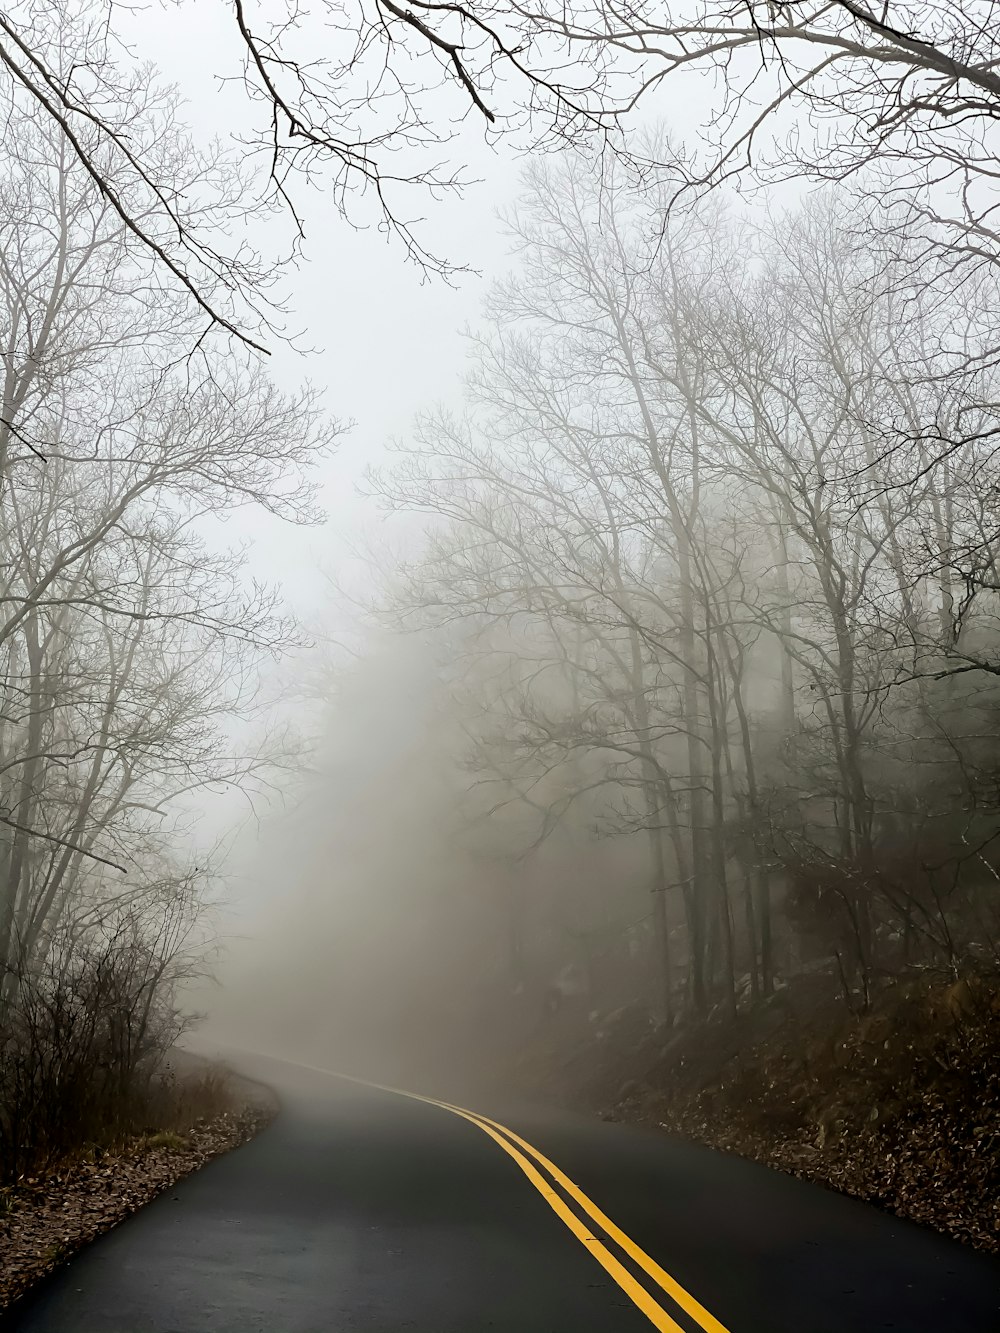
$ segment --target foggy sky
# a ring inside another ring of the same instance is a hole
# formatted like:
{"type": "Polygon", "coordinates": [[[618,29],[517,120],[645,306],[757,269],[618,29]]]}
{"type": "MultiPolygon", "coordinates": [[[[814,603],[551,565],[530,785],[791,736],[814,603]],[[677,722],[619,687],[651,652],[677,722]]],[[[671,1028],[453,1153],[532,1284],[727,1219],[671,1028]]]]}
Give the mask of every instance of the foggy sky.
{"type": "MultiPolygon", "coordinates": [[[[516,194],[518,163],[513,151],[489,148],[477,126],[470,126],[456,152],[482,184],[469,186],[461,198],[435,202],[415,194],[411,204],[428,220],[420,233],[432,250],[476,270],[449,283],[425,277],[405,258],[401,246],[379,235],[374,225],[367,231],[356,231],[339,217],[332,200],[317,193],[303,194],[307,232],[303,263],[285,276],[291,327],[306,330],[301,346],[318,350],[306,356],[271,339],[271,369],[280,384],[295,385],[305,377],[326,391],[326,405],[334,416],[356,423],[335,458],[323,464],[318,474],[329,522],[321,531],[296,531],[255,514],[231,531],[255,539],[254,573],[263,578],[280,581],[293,608],[306,615],[328,600],[322,570],[335,570],[365,531],[370,509],[355,494],[356,483],[390,436],[404,433],[417,410],[438,399],[456,400],[465,355],[460,329],[476,318],[485,288],[505,268],[506,244],[495,211],[516,194]]],[[[227,5],[189,3],[140,11],[133,18],[136,55],[156,62],[166,80],[177,84],[188,101],[188,120],[197,136],[227,138],[247,111],[242,93],[218,85],[220,71],[234,77],[238,69],[234,21],[227,5]]]]}
{"type": "MultiPolygon", "coordinates": [[[[405,436],[416,413],[439,402],[458,406],[465,360],[464,326],[476,324],[488,285],[509,269],[508,242],[496,213],[516,201],[523,159],[507,141],[496,149],[486,143],[479,124],[471,121],[451,149],[481,183],[444,202],[413,196],[425,221],[420,237],[432,251],[475,270],[449,283],[422,275],[377,229],[355,231],[340,218],[331,199],[312,193],[301,198],[308,231],[302,262],[284,278],[290,327],[305,330],[302,345],[319,349],[307,355],[273,340],[270,371],[289,388],[307,378],[324,391],[327,410],[354,426],[317,475],[328,522],[320,529],[295,529],[258,513],[239,515],[226,525],[225,540],[252,542],[252,575],[280,585],[290,608],[320,640],[341,633],[344,613],[331,594],[331,578],[358,595],[367,574],[351,553],[384,527],[382,516],[356,492],[359,481],[392,436],[405,436]]],[[[344,733],[344,713],[295,699],[315,667],[316,652],[278,665],[274,685],[287,693],[286,708],[317,744],[317,775],[285,783],[282,797],[258,804],[251,818],[239,792],[209,797],[199,836],[207,842],[225,836],[231,845],[225,907],[219,919],[225,947],[216,985],[196,994],[195,1003],[216,1016],[206,1031],[268,1049],[296,1043],[297,1055],[327,1055],[334,1034],[354,1022],[359,1040],[367,1029],[382,1044],[392,1024],[386,1015],[347,1015],[338,1023],[336,969],[344,966],[343,950],[364,940],[364,911],[379,922],[381,890],[394,893],[412,868],[418,881],[446,872],[451,881],[469,869],[420,823],[435,810],[426,790],[430,748],[399,725],[409,709],[419,713],[424,695],[405,696],[413,663],[399,663],[395,682],[404,692],[384,709],[397,724],[365,739],[344,733]],[[399,823],[420,834],[397,860],[384,839],[401,837],[399,823]],[[353,777],[338,762],[338,747],[355,766],[353,777]],[[337,938],[345,922],[352,936],[337,938]]],[[[241,91],[219,85],[219,74],[235,77],[239,68],[232,16],[226,6],[202,3],[141,10],[133,16],[135,55],[152,60],[188,100],[187,118],[197,137],[228,139],[247,110],[241,91]]],[[[692,127],[692,108],[711,104],[711,90],[698,79],[681,81],[642,111],[643,120],[661,120],[674,135],[692,127]],[[675,125],[671,112],[682,100],[685,112],[675,125]]],[[[394,956],[384,930],[371,957],[394,956]]],[[[441,94],[441,115],[454,114],[454,98],[441,94]]],[[[374,695],[362,701],[371,714],[374,695]]]]}

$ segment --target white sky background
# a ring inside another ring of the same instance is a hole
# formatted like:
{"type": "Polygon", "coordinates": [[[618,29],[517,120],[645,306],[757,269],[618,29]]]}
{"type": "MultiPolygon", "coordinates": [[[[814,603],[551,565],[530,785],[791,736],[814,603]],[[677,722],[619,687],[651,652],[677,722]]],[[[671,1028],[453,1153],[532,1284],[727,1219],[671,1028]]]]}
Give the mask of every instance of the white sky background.
{"type": "MultiPolygon", "coordinates": [[[[367,231],[354,231],[338,214],[331,200],[312,190],[299,193],[307,234],[302,263],[286,275],[291,327],[304,329],[303,345],[320,350],[304,356],[273,340],[269,369],[278,382],[291,388],[306,378],[325,391],[325,404],[334,417],[356,423],[333,458],[318,469],[323,505],[331,517],[323,529],[298,530],[260,514],[240,516],[228,527],[233,537],[254,536],[253,573],[271,582],[279,581],[293,610],[309,620],[330,597],[324,571],[337,572],[377,515],[355,492],[366,465],[375,461],[388,438],[405,434],[416,412],[440,399],[456,399],[465,355],[460,328],[475,320],[487,282],[505,270],[506,243],[495,220],[496,207],[515,196],[518,165],[511,151],[490,149],[474,120],[457,151],[481,184],[470,185],[460,197],[437,202],[414,192],[411,211],[427,217],[420,234],[430,250],[479,272],[459,277],[453,287],[436,278],[426,279],[405,257],[401,244],[379,234],[374,225],[367,231]]],[[[226,137],[248,110],[242,88],[219,88],[218,75],[239,73],[239,47],[231,6],[211,0],[190,0],[177,6],[147,8],[134,15],[131,38],[136,56],[153,61],[186,98],[189,122],[197,135],[226,137]]],[[[459,91],[441,101],[446,115],[462,105],[459,91]]]]}
{"type": "MultiPolygon", "coordinates": [[[[340,216],[331,199],[313,191],[300,194],[307,234],[301,263],[284,276],[290,327],[303,330],[302,344],[317,351],[304,355],[273,339],[267,370],[289,390],[308,379],[323,392],[325,405],[334,418],[355,423],[334,455],[317,468],[321,504],[330,517],[322,527],[298,528],[256,511],[241,511],[228,522],[221,536],[228,542],[252,541],[249,574],[280,587],[288,605],[310,632],[338,630],[330,578],[363,595],[364,568],[352,559],[352,550],[366,545],[381,518],[373,504],[357,494],[357,484],[391,437],[405,435],[416,413],[439,400],[458,400],[466,352],[460,329],[476,320],[487,285],[507,268],[507,243],[495,218],[497,209],[515,198],[519,164],[512,152],[491,150],[474,121],[460,148],[471,175],[483,181],[440,203],[414,192],[411,213],[427,217],[420,236],[429,249],[475,271],[448,283],[425,276],[405,256],[402,245],[378,233],[373,207],[366,208],[373,224],[368,231],[355,231],[340,216]]],[[[163,6],[155,3],[133,15],[130,39],[136,59],[152,61],[187,101],[185,117],[197,137],[227,139],[248,113],[242,88],[219,88],[219,73],[238,75],[240,50],[230,5],[220,0],[192,0],[163,6]]],[[[232,790],[205,796],[194,836],[198,844],[227,846],[224,914],[218,924],[229,941],[227,954],[269,930],[258,914],[273,899],[275,847],[285,845],[284,801],[255,800],[252,813],[244,795],[232,790]]],[[[294,659],[274,669],[274,686],[289,693],[286,711],[302,712],[296,696],[306,668],[294,659]]],[[[296,894],[310,873],[304,851],[285,887],[296,894]]],[[[457,91],[444,109],[448,115],[461,105],[457,91]]],[[[194,1000],[215,1009],[216,992],[194,1000]]]]}
{"type": "MultiPolygon", "coordinates": [[[[368,231],[355,231],[340,217],[330,197],[304,189],[297,195],[307,232],[302,263],[285,275],[291,327],[304,329],[303,344],[321,350],[304,356],[273,340],[269,369],[280,384],[292,388],[306,378],[325,391],[326,406],[335,417],[355,423],[334,457],[318,470],[323,504],[331,517],[323,529],[297,530],[261,515],[237,517],[228,530],[235,538],[256,538],[252,569],[257,577],[280,582],[292,609],[308,621],[331,601],[325,573],[358,578],[348,553],[370,533],[379,516],[373,505],[357,496],[356,487],[368,465],[377,461],[388,438],[406,434],[416,413],[441,401],[458,402],[466,352],[461,328],[476,322],[489,282],[509,269],[508,244],[495,213],[516,200],[521,162],[508,139],[495,148],[486,143],[479,114],[470,114],[460,138],[439,153],[422,151],[419,161],[447,159],[477,180],[458,197],[436,201],[414,189],[408,211],[425,217],[418,235],[430,251],[473,270],[449,285],[439,278],[425,278],[405,257],[402,244],[378,233],[374,203],[364,208],[373,225],[368,231]]],[[[187,118],[197,136],[227,139],[244,124],[249,109],[242,86],[220,86],[220,75],[239,78],[241,50],[231,6],[223,0],[153,1],[130,15],[129,28],[135,56],[155,63],[187,100],[187,118]]],[[[719,101],[715,80],[693,71],[673,78],[642,105],[634,126],[661,122],[677,140],[694,134],[719,101]]],[[[461,114],[469,103],[456,84],[427,99],[428,110],[443,121],[461,114]]],[[[417,157],[393,162],[398,169],[413,169],[417,157]]],[[[499,89],[497,110],[507,109],[499,89]]]]}
{"type": "MultiPolygon", "coordinates": [[[[279,583],[291,610],[309,626],[337,627],[328,575],[363,593],[364,570],[352,562],[351,551],[380,530],[378,510],[355,491],[367,465],[377,463],[387,439],[406,435],[415,413],[440,401],[458,402],[465,359],[462,327],[476,322],[488,283],[509,268],[508,246],[495,212],[516,200],[520,162],[509,143],[494,151],[485,141],[479,122],[471,117],[461,141],[450,145],[455,160],[483,183],[470,185],[461,197],[440,202],[414,194],[412,210],[426,217],[420,237],[432,252],[479,271],[458,278],[454,287],[437,278],[426,279],[405,258],[402,246],[372,229],[358,233],[343,221],[330,198],[305,190],[299,198],[307,232],[302,263],[286,275],[290,326],[304,329],[304,343],[321,351],[304,356],[275,341],[269,369],[281,385],[292,388],[307,378],[324,391],[326,406],[335,417],[355,423],[334,457],[318,468],[321,501],[330,516],[323,528],[297,529],[257,513],[240,513],[225,528],[228,539],[254,541],[250,572],[269,583],[279,583]]],[[[161,5],[155,2],[132,15],[130,39],[137,59],[152,61],[188,101],[187,118],[196,136],[228,138],[248,112],[242,87],[219,88],[219,73],[239,76],[240,50],[231,7],[222,0],[191,0],[161,5]]],[[[265,902],[274,887],[258,858],[281,835],[281,820],[266,820],[260,842],[253,824],[245,825],[247,805],[236,792],[209,800],[198,839],[236,835],[229,867],[229,931],[258,933],[254,907],[265,902]]],[[[678,136],[690,131],[714,101],[711,82],[694,75],[672,84],[643,110],[678,136]]],[[[462,91],[452,88],[438,97],[443,117],[463,109],[462,91]]],[[[294,662],[281,665],[276,678],[293,690],[302,668],[294,662]]]]}

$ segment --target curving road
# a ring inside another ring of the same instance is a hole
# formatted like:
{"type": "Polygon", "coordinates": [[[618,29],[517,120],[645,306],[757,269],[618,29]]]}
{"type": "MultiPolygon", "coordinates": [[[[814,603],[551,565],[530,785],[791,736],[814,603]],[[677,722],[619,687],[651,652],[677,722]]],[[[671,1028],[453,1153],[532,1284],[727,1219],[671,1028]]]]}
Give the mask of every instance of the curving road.
{"type": "Polygon", "coordinates": [[[284,1108],[276,1123],[250,1144],[206,1167],[85,1250],[0,1323],[3,1333],[434,1333],[648,1333],[653,1327],[673,1333],[987,1333],[1000,1328],[1000,1264],[871,1208],[757,1166],[659,1135],[548,1112],[516,1110],[491,1121],[303,1067],[258,1059],[247,1071],[279,1088],[284,1108]]]}

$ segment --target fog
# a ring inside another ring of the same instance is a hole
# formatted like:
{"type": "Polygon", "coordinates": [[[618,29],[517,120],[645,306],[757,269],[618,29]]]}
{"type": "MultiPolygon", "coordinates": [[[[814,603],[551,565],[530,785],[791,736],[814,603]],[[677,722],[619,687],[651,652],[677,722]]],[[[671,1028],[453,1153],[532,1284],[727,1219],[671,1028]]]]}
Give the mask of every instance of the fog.
{"type": "Polygon", "coordinates": [[[58,38],[34,34],[55,69],[87,50],[90,106],[111,108],[75,147],[25,82],[12,77],[4,229],[9,346],[3,436],[18,483],[7,490],[7,622],[8,732],[5,949],[35,966],[62,932],[100,941],[123,921],[166,967],[174,997],[204,1012],[202,1039],[427,1088],[489,1082],[523,1086],[582,1051],[596,1066],[626,1020],[667,1050],[677,1031],[735,1021],[808,976],[863,1010],[882,981],[924,968],[956,973],[996,954],[996,543],[997,266],[987,206],[957,184],[980,169],[984,130],[934,122],[953,174],[936,174],[934,152],[859,135],[878,100],[852,38],[848,74],[811,73],[830,118],[776,65],[764,81],[780,93],[760,152],[747,149],[758,62],[753,32],[730,69],[702,52],[718,83],[637,50],[584,60],[557,97],[540,71],[561,31],[539,18],[527,76],[478,36],[463,80],[432,59],[426,84],[400,82],[406,115],[364,143],[367,193],[344,187],[345,142],[383,103],[270,54],[304,38],[294,24],[254,49],[220,9],[198,10],[200,40],[192,44],[190,6],[129,12],[110,47],[81,9],[62,10],[58,38]],[[512,109],[483,123],[453,99],[471,87],[512,109]],[[271,61],[296,75],[280,96],[253,75],[271,61]],[[434,183],[436,153],[470,180],[461,192],[434,183]],[[392,214],[382,193],[402,181],[415,204],[392,214]],[[181,88],[177,105],[144,60],[181,88]],[[625,120],[639,76],[649,94],[625,120]]]}
{"type": "Polygon", "coordinates": [[[598,1064],[609,1032],[626,1019],[662,1042],[699,1015],[734,1016],[806,976],[867,1005],[879,977],[992,952],[995,814],[981,804],[994,706],[992,593],[977,577],[961,610],[956,596],[982,528],[983,455],[941,474],[900,417],[986,412],[987,382],[963,360],[973,324],[959,283],[945,305],[874,283],[883,262],[858,249],[840,197],[822,194],[782,216],[759,218],[716,198],[677,217],[661,241],[662,195],[630,195],[614,169],[578,154],[527,169],[505,227],[517,250],[470,332],[463,396],[420,413],[362,482],[361,522],[370,558],[336,577],[320,619],[336,642],[350,613],[352,651],[333,649],[317,714],[315,768],[288,788],[289,811],[266,817],[247,857],[248,939],[233,947],[212,1012],[220,1037],[418,1087],[523,1081],[585,1049],[598,1064]]]}
{"type": "Polygon", "coordinates": [[[369,647],[363,671],[347,669],[326,711],[311,771],[292,784],[284,808],[244,833],[233,854],[239,887],[226,921],[231,937],[215,986],[197,996],[207,1011],[206,1038],[415,1087],[474,1087],[517,1058],[519,1043],[536,1029],[544,1007],[538,984],[525,996],[525,975],[533,965],[543,983],[555,981],[561,955],[549,941],[561,887],[553,879],[585,874],[597,887],[603,874],[617,874],[622,904],[643,911],[642,889],[628,893],[629,856],[610,857],[573,847],[576,836],[587,832],[574,823],[560,854],[542,853],[535,865],[517,865],[493,832],[469,826],[468,774],[460,764],[463,734],[456,708],[441,683],[433,653],[410,642],[380,642],[369,647]],[[521,943],[515,939],[512,913],[524,897],[536,900],[521,943]]]}
{"type": "Polygon", "coordinates": [[[587,1049],[598,1064],[608,1032],[625,1021],[659,1033],[660,1045],[700,1015],[734,1016],[806,976],[864,1006],[881,976],[992,954],[998,923],[992,897],[996,817],[981,796],[991,768],[993,606],[987,579],[958,607],[981,525],[983,455],[927,481],[925,444],[910,438],[897,413],[985,412],[988,379],[974,384],[964,361],[943,393],[939,381],[970,329],[961,286],[947,308],[911,292],[904,322],[895,289],[871,295],[875,266],[856,246],[839,199],[823,195],[777,219],[757,219],[751,254],[738,201],[690,210],[677,220],[665,250],[656,233],[658,195],[634,199],[582,154],[527,170],[506,230],[517,247],[505,279],[488,289],[469,337],[464,390],[416,416],[359,484],[359,552],[333,573],[315,622],[329,641],[307,729],[316,744],[310,765],[235,852],[242,882],[225,929],[232,934],[206,1030],[225,1040],[424,1089],[522,1083],[587,1049]]]}

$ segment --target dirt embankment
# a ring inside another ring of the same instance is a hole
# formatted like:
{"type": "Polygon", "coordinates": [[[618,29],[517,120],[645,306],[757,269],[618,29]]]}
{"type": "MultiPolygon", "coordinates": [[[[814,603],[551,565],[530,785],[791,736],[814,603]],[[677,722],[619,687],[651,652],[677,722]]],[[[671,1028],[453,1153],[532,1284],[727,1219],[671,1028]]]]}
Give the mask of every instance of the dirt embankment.
{"type": "Polygon", "coordinates": [[[915,976],[884,987],[868,1012],[855,1015],[821,978],[800,981],[736,1022],[712,1022],[681,1032],[658,1031],[638,1014],[624,1010],[606,1020],[551,1076],[539,1077],[538,1055],[521,1070],[564,1100],[587,1105],[608,1118],[653,1125],[851,1194],[980,1248],[1000,1252],[1000,982],[969,978],[947,984],[915,976]]]}
{"type": "Polygon", "coordinates": [[[183,1054],[177,1058],[157,1126],[107,1147],[92,1146],[45,1172],[0,1190],[0,1309],[5,1308],[74,1253],[212,1159],[250,1140],[273,1118],[277,1103],[266,1089],[238,1078],[228,1071],[183,1054]]]}

